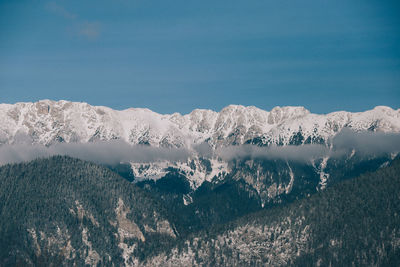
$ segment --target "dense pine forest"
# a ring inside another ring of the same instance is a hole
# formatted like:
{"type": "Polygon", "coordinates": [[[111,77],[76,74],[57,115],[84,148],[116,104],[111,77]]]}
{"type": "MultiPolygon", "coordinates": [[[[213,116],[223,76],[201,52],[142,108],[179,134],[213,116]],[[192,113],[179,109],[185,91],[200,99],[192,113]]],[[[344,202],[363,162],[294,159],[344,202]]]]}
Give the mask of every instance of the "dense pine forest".
{"type": "Polygon", "coordinates": [[[57,156],[47,159],[39,159],[28,163],[4,166],[0,168],[0,209],[1,213],[0,234],[0,265],[51,264],[57,266],[60,262],[68,264],[100,263],[105,264],[112,262],[117,265],[123,263],[121,243],[125,243],[131,247],[137,243],[141,243],[133,252],[137,258],[145,257],[146,253],[155,251],[154,247],[161,246],[175,238],[175,234],[168,222],[166,213],[164,208],[150,196],[139,188],[106,168],[91,163],[68,157],[57,156]]]}
{"type": "Polygon", "coordinates": [[[228,181],[220,185],[204,184],[192,197],[194,204],[182,205],[182,198],[188,191],[188,186],[177,172],[154,182],[133,183],[107,168],[88,162],[64,156],[57,156],[46,159],[39,159],[31,162],[4,166],[0,168],[0,266],[33,265],[117,265],[222,266],[400,266],[400,159],[395,160],[388,166],[339,183],[317,193],[282,205],[260,208],[260,202],[242,182],[228,181]]]}
{"type": "Polygon", "coordinates": [[[398,158],[389,166],[372,173],[367,173],[357,178],[340,183],[326,190],[288,205],[267,209],[244,217],[231,223],[218,227],[211,227],[205,231],[195,234],[189,239],[181,242],[173,249],[160,256],[150,259],[158,264],[181,264],[183,258],[187,264],[214,266],[348,266],[400,266],[400,162],[398,158]]]}

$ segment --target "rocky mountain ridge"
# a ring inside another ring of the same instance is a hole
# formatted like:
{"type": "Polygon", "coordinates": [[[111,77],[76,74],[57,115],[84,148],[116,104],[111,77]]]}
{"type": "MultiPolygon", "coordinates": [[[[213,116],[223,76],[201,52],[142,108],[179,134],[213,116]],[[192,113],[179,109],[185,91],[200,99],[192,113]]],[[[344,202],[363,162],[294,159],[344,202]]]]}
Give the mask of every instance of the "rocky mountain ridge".
{"type": "Polygon", "coordinates": [[[296,154],[302,161],[284,158],[222,157],[214,152],[238,146],[239,150],[225,151],[225,154],[237,155],[242,144],[259,148],[258,153],[273,154],[269,147],[290,148],[305,147],[309,144],[318,145],[328,151],[332,150],[332,141],[344,129],[351,128],[354,132],[400,133],[400,110],[394,110],[388,107],[380,106],[368,111],[356,113],[340,111],[324,115],[311,113],[303,107],[275,107],[269,112],[251,106],[247,107],[236,105],[227,106],[219,112],[197,109],[186,115],[177,113],[164,115],[145,109],[132,108],[120,111],[104,107],[75,102],[43,100],[35,103],[0,104],[0,145],[29,144],[50,146],[61,143],[79,143],[94,144],[99,141],[108,141],[119,140],[137,149],[136,145],[143,147],[167,149],[166,155],[172,154],[168,148],[187,150],[189,157],[182,161],[173,160],[171,156],[166,159],[147,162],[125,161],[130,167],[129,179],[139,181],[151,179],[155,180],[163,178],[173,170],[186,178],[192,190],[190,194],[176,196],[186,205],[190,205],[193,193],[205,182],[216,184],[223,183],[231,179],[235,181],[243,180],[251,189],[256,191],[261,201],[261,206],[295,199],[317,191],[346,178],[354,177],[366,171],[374,171],[383,164],[387,164],[399,153],[363,156],[357,151],[349,150],[340,157],[333,158],[327,153],[314,158],[307,158],[307,151],[285,151],[286,156],[296,154]],[[200,151],[203,145],[212,151],[211,155],[200,151]]]}
{"type": "MultiPolygon", "coordinates": [[[[35,158],[61,154],[79,158],[83,155],[93,155],[82,159],[103,164],[101,166],[68,157],[57,157],[1,167],[3,188],[3,214],[9,217],[8,223],[24,217],[30,219],[20,225],[22,230],[4,222],[0,229],[2,245],[10,248],[0,256],[3,262],[25,263],[62,262],[82,264],[115,263],[128,266],[152,265],[197,266],[202,262],[208,265],[287,265],[306,262],[317,266],[321,260],[310,256],[314,252],[306,248],[320,242],[323,235],[314,235],[320,224],[308,219],[307,210],[300,216],[291,213],[267,213],[271,209],[278,211],[294,203],[307,203],[315,195],[322,194],[343,181],[384,169],[391,165],[400,152],[400,111],[383,106],[361,113],[337,112],[324,115],[313,114],[302,107],[277,107],[269,112],[257,108],[231,105],[218,112],[207,110],[197,110],[185,115],[178,114],[162,115],[146,109],[129,109],[121,111],[80,103],[44,100],[34,103],[0,104],[0,163],[5,164],[3,159],[30,153],[35,158]],[[13,189],[13,197],[31,210],[39,209],[48,218],[31,211],[28,216],[13,216],[13,202],[7,201],[13,189]],[[219,232],[209,240],[207,231],[213,226],[223,227],[239,218],[245,222],[227,231],[219,232]],[[256,212],[254,217],[271,218],[261,224],[245,220],[252,212],[267,211],[266,216],[256,212]],[[146,154],[164,154],[153,160],[141,161],[131,155],[146,154]],[[35,196],[39,193],[52,201],[53,212],[35,196]],[[96,153],[101,153],[100,158],[111,158],[117,165],[96,161],[96,153]],[[15,244],[9,241],[8,235],[20,231],[20,235],[15,235],[15,244]],[[57,215],[58,225],[48,223],[54,220],[53,213],[57,215]],[[130,156],[121,161],[118,152],[130,156]],[[212,262],[216,255],[220,255],[221,262],[212,262]],[[13,254],[12,245],[22,250],[13,254]],[[49,184],[54,182],[54,190],[48,190],[49,184]],[[313,224],[317,227],[310,232],[308,226],[313,224]],[[101,240],[108,233],[106,244],[101,240]],[[121,174],[124,179],[108,170],[121,174]]],[[[352,245],[363,261],[374,264],[398,254],[398,249],[381,251],[378,258],[362,258],[365,251],[376,251],[376,245],[366,249],[352,245]]],[[[354,192],[369,192],[372,188],[364,188],[364,183],[357,183],[345,195],[352,197],[354,192]]],[[[381,246],[398,241],[398,233],[394,237],[385,232],[387,242],[381,246]]],[[[338,190],[324,202],[333,204],[342,191],[338,190]]],[[[347,262],[348,258],[337,260],[335,253],[328,262],[347,262]]],[[[334,244],[342,242],[341,236],[332,236],[334,244]]],[[[321,227],[325,229],[336,225],[328,221],[321,227]]],[[[316,218],[326,218],[323,208],[316,218]]],[[[322,240],[324,245],[331,244],[331,240],[322,240]]],[[[22,161],[29,161],[29,157],[22,157],[22,161]]],[[[375,199],[385,200],[378,194],[375,199]]],[[[350,213],[359,208],[357,204],[350,213]]],[[[388,190],[390,179],[386,180],[388,190]]]]}
{"type": "Polygon", "coordinates": [[[131,144],[141,144],[159,147],[188,147],[205,142],[214,148],[248,143],[260,145],[276,144],[280,145],[314,143],[324,142],[346,127],[356,131],[369,130],[381,132],[400,132],[400,110],[394,110],[390,107],[380,106],[368,111],[355,113],[340,111],[327,114],[314,114],[303,107],[275,107],[270,112],[251,106],[230,105],[217,112],[211,110],[197,109],[188,114],[184,115],[177,113],[164,115],[156,113],[148,109],[132,108],[120,111],[101,106],[92,106],[86,103],[44,100],[32,103],[0,104],[0,144],[12,144],[20,142],[25,142],[48,145],[58,142],[92,142],[98,140],[107,140],[120,139],[131,144]]]}

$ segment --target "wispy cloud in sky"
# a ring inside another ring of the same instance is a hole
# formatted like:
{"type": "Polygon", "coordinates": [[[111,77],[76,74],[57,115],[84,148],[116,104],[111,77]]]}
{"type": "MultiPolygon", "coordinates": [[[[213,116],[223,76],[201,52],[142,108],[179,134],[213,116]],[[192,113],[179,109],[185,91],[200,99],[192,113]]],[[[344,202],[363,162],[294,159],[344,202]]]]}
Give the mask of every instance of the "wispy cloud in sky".
{"type": "Polygon", "coordinates": [[[79,35],[83,36],[89,39],[96,39],[100,34],[100,23],[96,22],[85,22],[80,24],[79,35]]]}
{"type": "Polygon", "coordinates": [[[399,16],[400,4],[395,1],[352,1],[345,0],[329,1],[308,0],[282,1],[169,1],[107,0],[89,1],[45,0],[41,1],[0,1],[0,71],[1,101],[10,103],[48,98],[73,100],[120,109],[132,107],[145,107],[161,113],[187,113],[196,108],[219,110],[230,104],[253,105],[267,110],[277,106],[305,106],[313,112],[326,113],[339,110],[362,111],[381,105],[400,108],[400,51],[399,16]]]}
{"type": "Polygon", "coordinates": [[[47,10],[53,13],[61,16],[67,19],[73,20],[77,18],[77,15],[68,11],[62,6],[58,4],[55,2],[48,2],[45,6],[47,10]]]}
{"type": "Polygon", "coordinates": [[[89,21],[81,19],[78,15],[68,10],[63,6],[55,2],[48,2],[45,6],[46,10],[54,14],[62,17],[70,21],[75,25],[73,28],[76,35],[81,36],[89,40],[93,40],[97,39],[100,35],[101,31],[101,23],[94,21],[89,21]]]}

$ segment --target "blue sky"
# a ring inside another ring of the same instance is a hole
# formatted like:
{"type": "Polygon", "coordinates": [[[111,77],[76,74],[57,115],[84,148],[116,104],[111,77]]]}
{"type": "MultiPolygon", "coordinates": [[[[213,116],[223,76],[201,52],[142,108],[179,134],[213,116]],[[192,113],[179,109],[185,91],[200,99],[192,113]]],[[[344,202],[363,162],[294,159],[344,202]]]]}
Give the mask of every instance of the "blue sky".
{"type": "Polygon", "coordinates": [[[382,104],[400,109],[400,5],[397,1],[347,0],[235,1],[184,0],[158,1],[149,0],[45,1],[0,1],[0,103],[9,103],[45,99],[83,101],[95,105],[103,105],[118,109],[133,107],[146,107],[161,113],[187,113],[196,108],[207,108],[218,110],[229,104],[253,105],[268,110],[275,106],[301,105],[316,113],[326,113],[337,110],[360,111],[382,104]]]}

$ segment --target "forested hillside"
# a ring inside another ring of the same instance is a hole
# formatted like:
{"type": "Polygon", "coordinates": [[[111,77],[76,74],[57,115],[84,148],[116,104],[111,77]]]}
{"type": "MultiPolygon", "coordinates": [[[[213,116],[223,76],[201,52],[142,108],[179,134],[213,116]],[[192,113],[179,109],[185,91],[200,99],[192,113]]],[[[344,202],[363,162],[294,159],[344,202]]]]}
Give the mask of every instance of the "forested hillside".
{"type": "Polygon", "coordinates": [[[195,235],[186,241],[180,243],[173,249],[148,260],[148,266],[157,265],[188,266],[196,265],[215,266],[373,266],[400,266],[400,160],[395,160],[392,164],[373,173],[368,173],[354,179],[343,182],[310,197],[298,201],[284,207],[277,207],[252,214],[222,227],[212,228],[195,235]]]}
{"type": "Polygon", "coordinates": [[[169,223],[164,208],[144,191],[107,169],[91,163],[67,157],[58,156],[48,159],[40,159],[28,163],[2,166],[0,170],[0,266],[51,264],[57,267],[61,262],[71,265],[98,264],[106,265],[112,262],[117,265],[124,263],[129,264],[144,258],[149,253],[155,253],[160,247],[176,238],[176,234],[169,223]]]}
{"type": "Polygon", "coordinates": [[[141,187],[146,188],[150,186],[152,190],[146,191],[106,168],[87,162],[63,156],[57,156],[47,159],[39,159],[28,163],[7,165],[0,168],[0,266],[31,265],[73,265],[180,266],[389,266],[400,266],[400,159],[394,160],[389,166],[337,184],[317,193],[285,205],[269,206],[258,212],[249,213],[253,204],[259,207],[259,201],[255,198],[251,201],[251,191],[247,190],[244,183],[224,183],[220,185],[205,184],[193,196],[186,195],[188,189],[184,179],[179,180],[179,174],[163,178],[151,184],[141,183],[141,187]],[[182,197],[192,198],[193,204],[181,205],[182,197]],[[246,215],[235,220],[241,213],[246,215]]]}

